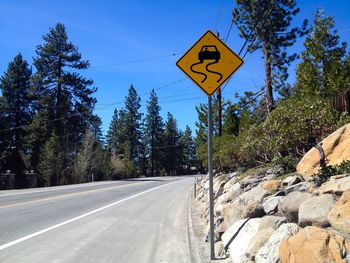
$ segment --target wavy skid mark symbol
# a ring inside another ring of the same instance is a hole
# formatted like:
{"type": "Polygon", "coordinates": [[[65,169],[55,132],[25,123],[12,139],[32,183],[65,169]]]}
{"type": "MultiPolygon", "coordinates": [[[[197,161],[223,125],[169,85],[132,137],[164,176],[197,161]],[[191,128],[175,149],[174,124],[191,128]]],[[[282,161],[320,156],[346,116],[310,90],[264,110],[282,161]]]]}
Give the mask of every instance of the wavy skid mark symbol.
{"type": "Polygon", "coordinates": [[[192,72],[193,72],[200,75],[204,76],[204,79],[200,82],[202,83],[207,79],[207,75],[206,74],[199,71],[194,70],[193,67],[195,66],[204,63],[202,61],[192,64],[190,68],[192,72]]]}
{"type": "Polygon", "coordinates": [[[217,83],[219,83],[223,77],[223,75],[219,72],[213,71],[209,69],[209,65],[210,66],[214,64],[216,64],[219,62],[215,61],[214,62],[208,63],[206,66],[206,70],[211,73],[218,75],[219,75],[219,80],[218,78],[217,83]]]}

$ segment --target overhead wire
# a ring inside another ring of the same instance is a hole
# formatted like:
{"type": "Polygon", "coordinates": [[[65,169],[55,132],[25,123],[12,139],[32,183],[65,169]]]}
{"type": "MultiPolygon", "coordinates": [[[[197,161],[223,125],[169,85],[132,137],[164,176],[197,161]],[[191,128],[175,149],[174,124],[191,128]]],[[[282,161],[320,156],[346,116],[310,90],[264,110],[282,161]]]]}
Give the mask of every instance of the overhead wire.
{"type": "Polygon", "coordinates": [[[155,60],[163,58],[176,56],[182,54],[182,52],[177,52],[179,53],[173,53],[165,55],[152,57],[139,59],[135,60],[128,61],[117,63],[108,64],[102,65],[93,66],[87,69],[87,70],[104,68],[113,67],[124,65],[132,64],[149,61],[155,60]]]}

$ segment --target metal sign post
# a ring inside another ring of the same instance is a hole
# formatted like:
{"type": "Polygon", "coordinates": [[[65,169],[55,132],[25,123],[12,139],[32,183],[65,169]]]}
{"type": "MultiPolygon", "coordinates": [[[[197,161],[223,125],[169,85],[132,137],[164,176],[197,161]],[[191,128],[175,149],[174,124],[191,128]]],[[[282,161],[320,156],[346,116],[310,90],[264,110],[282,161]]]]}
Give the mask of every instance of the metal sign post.
{"type": "Polygon", "coordinates": [[[213,181],[212,150],[213,125],[212,120],[212,96],[229,77],[243,64],[243,60],[237,55],[223,42],[214,34],[210,31],[207,31],[176,63],[176,64],[187,76],[203,90],[208,97],[208,166],[209,188],[210,218],[210,231],[209,235],[210,245],[210,257],[213,261],[215,259],[214,238],[214,204],[213,181]]]}
{"type": "Polygon", "coordinates": [[[212,113],[212,97],[208,95],[208,164],[209,194],[209,198],[210,212],[209,216],[210,220],[210,234],[209,232],[210,240],[210,256],[211,260],[215,260],[215,251],[214,230],[214,203],[213,182],[213,177],[212,156],[212,138],[213,134],[212,113]]]}

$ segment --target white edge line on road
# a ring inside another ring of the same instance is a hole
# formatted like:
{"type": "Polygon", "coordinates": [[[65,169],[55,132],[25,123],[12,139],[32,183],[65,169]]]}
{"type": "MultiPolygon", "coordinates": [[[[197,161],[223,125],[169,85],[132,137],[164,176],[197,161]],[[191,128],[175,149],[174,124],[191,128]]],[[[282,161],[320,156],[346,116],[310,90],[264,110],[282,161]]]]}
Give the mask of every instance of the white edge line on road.
{"type": "Polygon", "coordinates": [[[68,220],[52,226],[41,230],[31,234],[15,240],[4,244],[0,246],[0,251],[25,241],[55,229],[65,225],[83,218],[101,211],[129,200],[144,194],[158,189],[173,183],[177,182],[179,181],[174,181],[176,182],[169,183],[153,188],[147,190],[128,197],[123,199],[104,206],[86,213],[68,220]]]}

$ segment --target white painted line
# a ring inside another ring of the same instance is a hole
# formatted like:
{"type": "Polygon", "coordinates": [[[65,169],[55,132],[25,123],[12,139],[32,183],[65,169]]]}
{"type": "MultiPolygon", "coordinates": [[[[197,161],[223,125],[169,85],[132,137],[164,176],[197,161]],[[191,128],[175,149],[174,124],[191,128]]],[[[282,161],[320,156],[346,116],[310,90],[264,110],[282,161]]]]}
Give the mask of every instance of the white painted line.
{"type": "Polygon", "coordinates": [[[91,211],[63,222],[41,230],[31,234],[15,240],[4,244],[0,246],[0,251],[25,241],[55,229],[88,216],[99,212],[108,208],[112,207],[139,196],[158,189],[173,183],[177,182],[179,181],[175,181],[175,182],[168,183],[139,193],[134,195],[115,202],[91,211]]]}

